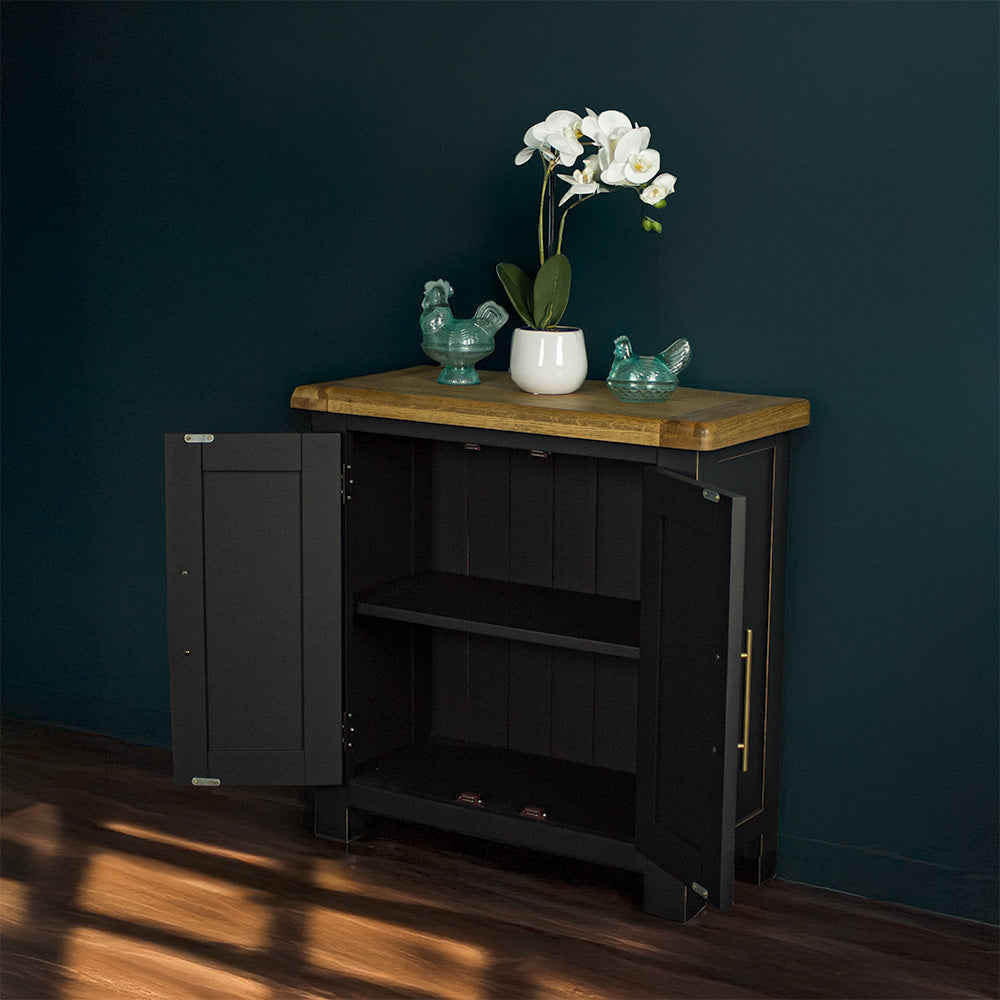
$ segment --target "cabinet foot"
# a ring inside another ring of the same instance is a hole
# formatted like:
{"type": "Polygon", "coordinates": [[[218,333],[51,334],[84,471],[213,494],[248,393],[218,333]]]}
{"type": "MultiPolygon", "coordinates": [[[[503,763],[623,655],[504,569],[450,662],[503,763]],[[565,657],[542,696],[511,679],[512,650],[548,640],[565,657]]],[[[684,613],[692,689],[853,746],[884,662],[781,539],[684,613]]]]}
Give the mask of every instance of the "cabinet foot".
{"type": "Polygon", "coordinates": [[[347,843],[359,838],[366,832],[368,825],[368,815],[348,806],[346,786],[315,786],[310,788],[308,798],[311,809],[313,831],[316,836],[347,843]]]}
{"type": "Polygon", "coordinates": [[[768,838],[759,835],[742,841],[738,837],[735,848],[735,874],[739,880],[756,884],[761,884],[774,878],[776,874],[776,837],[768,838]]]}
{"type": "Polygon", "coordinates": [[[683,884],[656,865],[644,861],[642,869],[643,883],[643,911],[651,915],[680,922],[686,922],[698,914],[704,907],[704,900],[683,884]]]}

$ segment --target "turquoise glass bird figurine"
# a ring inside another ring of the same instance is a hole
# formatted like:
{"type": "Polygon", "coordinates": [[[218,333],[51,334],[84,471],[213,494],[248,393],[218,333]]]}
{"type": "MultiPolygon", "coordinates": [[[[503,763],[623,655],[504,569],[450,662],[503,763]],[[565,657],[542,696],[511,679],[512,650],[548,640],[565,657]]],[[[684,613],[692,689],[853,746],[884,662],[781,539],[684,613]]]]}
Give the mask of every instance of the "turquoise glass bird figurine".
{"type": "Polygon", "coordinates": [[[422,348],[428,356],[442,364],[443,368],[437,379],[439,384],[472,385],[481,383],[474,365],[492,354],[495,348],[494,339],[496,333],[508,319],[508,313],[493,300],[482,303],[472,319],[455,319],[448,302],[453,292],[452,286],[444,279],[425,282],[420,324],[423,334],[422,348]]]}
{"type": "Polygon", "coordinates": [[[691,348],[687,339],[678,339],[657,356],[634,356],[628,336],[620,336],[614,340],[614,359],[606,383],[608,387],[618,399],[628,402],[652,402],[665,400],[678,385],[678,374],[686,368],[691,359],[691,348]]]}

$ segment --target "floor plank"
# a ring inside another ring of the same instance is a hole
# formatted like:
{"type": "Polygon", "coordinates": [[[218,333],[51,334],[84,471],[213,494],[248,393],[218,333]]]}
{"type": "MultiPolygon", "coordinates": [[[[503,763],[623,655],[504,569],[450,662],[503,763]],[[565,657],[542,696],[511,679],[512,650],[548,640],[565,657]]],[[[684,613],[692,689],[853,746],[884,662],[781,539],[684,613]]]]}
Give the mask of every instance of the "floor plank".
{"type": "Polygon", "coordinates": [[[172,785],[169,754],[90,735],[7,722],[3,728],[3,789],[0,994],[7,1000],[304,1000],[308,998],[540,998],[546,1000],[782,997],[875,1000],[930,998],[997,998],[997,928],[777,881],[760,887],[739,883],[733,912],[707,910],[687,926],[648,917],[639,910],[633,875],[387,822],[349,849],[316,839],[305,828],[305,809],[299,790],[190,789],[172,785]]]}

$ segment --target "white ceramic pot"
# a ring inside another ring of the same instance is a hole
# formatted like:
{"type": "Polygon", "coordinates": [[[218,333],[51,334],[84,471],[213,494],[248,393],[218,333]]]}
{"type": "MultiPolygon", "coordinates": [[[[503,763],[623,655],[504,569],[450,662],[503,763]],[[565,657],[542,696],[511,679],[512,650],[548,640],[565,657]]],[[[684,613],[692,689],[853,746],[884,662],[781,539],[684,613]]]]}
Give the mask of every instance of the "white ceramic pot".
{"type": "Polygon", "coordinates": [[[513,381],[523,391],[534,394],[567,394],[576,391],[587,378],[588,364],[583,330],[573,327],[558,327],[550,330],[542,330],[518,328],[514,331],[511,345],[510,374],[513,381]]]}

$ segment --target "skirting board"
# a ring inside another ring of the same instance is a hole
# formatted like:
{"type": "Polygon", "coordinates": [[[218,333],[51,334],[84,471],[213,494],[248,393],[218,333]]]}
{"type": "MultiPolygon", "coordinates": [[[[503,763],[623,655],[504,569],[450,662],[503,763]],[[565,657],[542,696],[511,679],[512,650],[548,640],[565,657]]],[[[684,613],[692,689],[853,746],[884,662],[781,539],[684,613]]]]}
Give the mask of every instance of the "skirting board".
{"type": "Polygon", "coordinates": [[[964,869],[907,858],[868,847],[832,843],[779,834],[778,877],[787,880],[977,921],[995,924],[1000,923],[1000,882],[995,872],[964,869]]]}

